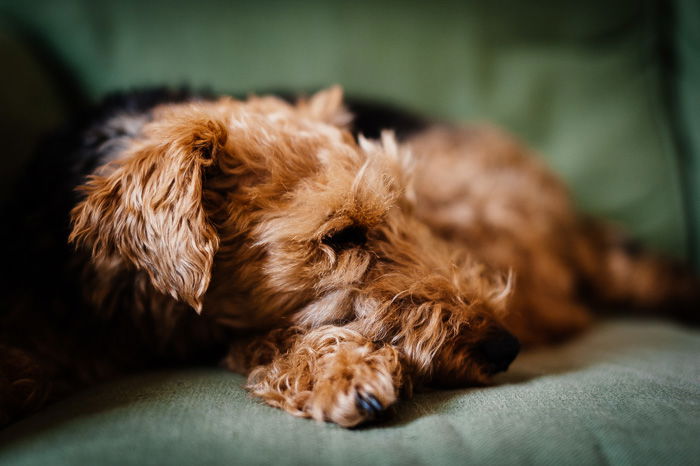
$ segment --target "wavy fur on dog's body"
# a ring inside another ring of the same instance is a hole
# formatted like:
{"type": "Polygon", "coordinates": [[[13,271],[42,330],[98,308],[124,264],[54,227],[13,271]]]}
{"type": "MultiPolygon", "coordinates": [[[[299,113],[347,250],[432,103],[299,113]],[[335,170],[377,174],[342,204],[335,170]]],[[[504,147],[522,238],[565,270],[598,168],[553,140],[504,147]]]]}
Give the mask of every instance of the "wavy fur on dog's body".
{"type": "Polygon", "coordinates": [[[652,307],[672,299],[696,304],[696,279],[645,253],[629,254],[610,231],[575,214],[564,186],[519,144],[502,132],[486,127],[427,126],[422,121],[379,109],[385,122],[375,122],[370,112],[359,112],[355,129],[376,136],[381,127],[399,126],[401,141],[386,131],[375,140],[354,137],[340,90],[335,87],[295,104],[273,97],[252,97],[246,100],[149,93],[130,106],[128,97],[117,112],[103,115],[57,152],[76,155],[73,160],[39,159],[65,172],[66,189],[46,193],[52,217],[45,240],[37,241],[43,219],[30,221],[13,253],[24,263],[5,295],[15,295],[0,319],[0,424],[18,418],[80,387],[125,372],[168,364],[221,361],[229,369],[248,374],[251,393],[293,414],[352,426],[375,416],[416,383],[455,385],[487,382],[492,374],[506,369],[519,350],[515,336],[527,343],[547,342],[577,332],[591,321],[579,292],[584,283],[602,299],[652,307]],[[76,250],[59,244],[68,235],[76,250]]]}

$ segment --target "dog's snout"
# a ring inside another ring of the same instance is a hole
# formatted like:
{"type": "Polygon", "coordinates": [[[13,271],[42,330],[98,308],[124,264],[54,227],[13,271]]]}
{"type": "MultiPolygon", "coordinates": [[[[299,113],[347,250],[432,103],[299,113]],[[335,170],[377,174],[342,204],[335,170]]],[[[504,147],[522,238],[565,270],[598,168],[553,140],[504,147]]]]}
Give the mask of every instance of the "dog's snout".
{"type": "Polygon", "coordinates": [[[493,374],[507,370],[508,368],[519,352],[520,346],[519,340],[506,330],[499,329],[491,334],[480,346],[480,353],[489,370],[493,374]]]}

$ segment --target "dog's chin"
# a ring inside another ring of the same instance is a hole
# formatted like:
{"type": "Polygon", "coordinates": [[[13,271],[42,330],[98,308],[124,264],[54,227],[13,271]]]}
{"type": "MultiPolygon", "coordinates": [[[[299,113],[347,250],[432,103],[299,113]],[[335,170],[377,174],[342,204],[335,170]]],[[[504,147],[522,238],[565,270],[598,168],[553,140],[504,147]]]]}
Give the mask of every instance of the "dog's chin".
{"type": "Polygon", "coordinates": [[[476,387],[482,387],[492,385],[492,380],[495,373],[490,368],[477,365],[467,367],[462,367],[456,370],[448,370],[440,369],[432,374],[426,384],[431,387],[442,389],[454,389],[476,387]]]}

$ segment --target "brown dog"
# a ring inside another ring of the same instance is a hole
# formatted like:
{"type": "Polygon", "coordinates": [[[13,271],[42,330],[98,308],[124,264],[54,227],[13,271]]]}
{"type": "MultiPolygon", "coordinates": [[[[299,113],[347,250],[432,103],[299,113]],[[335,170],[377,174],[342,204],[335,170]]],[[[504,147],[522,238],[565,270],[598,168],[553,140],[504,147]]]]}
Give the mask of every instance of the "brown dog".
{"type": "Polygon", "coordinates": [[[76,299],[57,298],[37,312],[35,303],[17,307],[2,320],[0,374],[0,418],[15,419],[83,385],[126,371],[175,362],[219,359],[231,370],[250,374],[248,387],[254,395],[293,414],[354,427],[396,402],[401,392],[416,383],[447,385],[483,384],[510,365],[522,343],[548,342],[582,330],[592,319],[579,294],[583,284],[600,299],[652,308],[671,300],[697,302],[697,280],[649,254],[632,251],[611,231],[575,214],[564,186],[519,144],[498,130],[484,127],[429,126],[399,142],[390,131],[375,140],[352,136],[350,115],[343,105],[341,89],[334,87],[293,105],[275,97],[192,99],[159,105],[144,111],[124,111],[98,123],[92,130],[90,177],[78,188],[82,196],[72,210],[70,240],[78,250],[65,258],[67,276],[75,276],[76,299]]]}

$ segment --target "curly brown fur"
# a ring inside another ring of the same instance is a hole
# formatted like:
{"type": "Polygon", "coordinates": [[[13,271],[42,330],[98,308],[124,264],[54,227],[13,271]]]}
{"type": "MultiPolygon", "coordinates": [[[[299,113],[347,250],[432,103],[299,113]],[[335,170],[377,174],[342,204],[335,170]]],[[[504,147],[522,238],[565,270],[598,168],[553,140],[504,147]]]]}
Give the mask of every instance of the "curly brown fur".
{"type": "Polygon", "coordinates": [[[613,241],[611,230],[577,216],[562,184],[518,142],[494,128],[438,125],[417,132],[398,143],[392,132],[383,132],[376,141],[354,136],[340,89],[335,87],[293,104],[274,97],[201,99],[160,105],[145,113],[122,113],[100,125],[108,135],[95,150],[100,162],[79,188],[81,198],[72,209],[70,241],[78,249],[67,262],[79,275],[75,310],[59,298],[44,312],[31,305],[14,307],[0,336],[4,349],[0,373],[0,414],[7,420],[20,417],[62,394],[113,375],[161,364],[218,359],[231,370],[249,374],[248,387],[253,395],[296,416],[332,421],[348,428],[375,417],[416,384],[451,386],[488,383],[492,375],[506,369],[519,350],[518,339],[529,344],[551,341],[584,329],[592,319],[578,291],[586,282],[600,298],[651,307],[675,298],[697,304],[697,279],[686,273],[670,274],[672,266],[650,255],[631,255],[613,241]],[[46,348],[31,337],[35,318],[48,322],[46,348]],[[78,313],[67,324],[55,324],[68,312],[78,313]]]}

